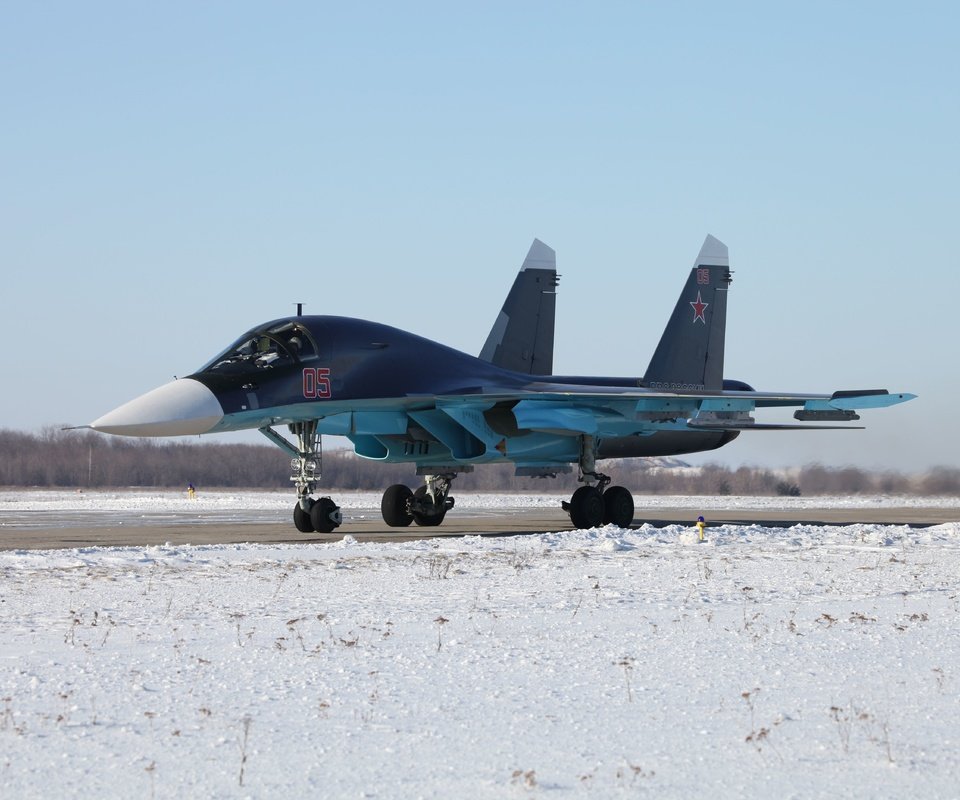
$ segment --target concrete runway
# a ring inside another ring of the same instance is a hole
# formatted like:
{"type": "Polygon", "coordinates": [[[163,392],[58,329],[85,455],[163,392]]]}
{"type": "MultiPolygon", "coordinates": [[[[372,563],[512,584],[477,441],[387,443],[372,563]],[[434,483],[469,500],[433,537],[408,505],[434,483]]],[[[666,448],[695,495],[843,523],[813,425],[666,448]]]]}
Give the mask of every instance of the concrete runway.
{"type": "MultiPolygon", "coordinates": [[[[442,526],[435,528],[388,528],[373,510],[359,519],[348,519],[334,534],[299,534],[285,514],[278,513],[276,522],[254,521],[229,522],[174,515],[162,522],[133,517],[121,519],[76,519],[69,525],[59,526],[49,518],[40,521],[24,516],[19,525],[16,517],[5,517],[0,528],[0,550],[163,545],[249,543],[302,543],[338,541],[348,534],[360,541],[407,541],[416,539],[473,535],[492,536],[513,536],[571,529],[569,517],[558,508],[551,509],[487,511],[482,513],[450,511],[442,526]]],[[[879,508],[835,509],[709,511],[707,524],[761,525],[768,527],[787,527],[799,524],[814,525],[850,525],[860,523],[922,527],[960,520],[960,508],[879,508]]],[[[676,524],[692,527],[697,515],[689,509],[657,509],[646,514],[639,508],[633,526],[647,523],[659,527],[676,524]]]]}

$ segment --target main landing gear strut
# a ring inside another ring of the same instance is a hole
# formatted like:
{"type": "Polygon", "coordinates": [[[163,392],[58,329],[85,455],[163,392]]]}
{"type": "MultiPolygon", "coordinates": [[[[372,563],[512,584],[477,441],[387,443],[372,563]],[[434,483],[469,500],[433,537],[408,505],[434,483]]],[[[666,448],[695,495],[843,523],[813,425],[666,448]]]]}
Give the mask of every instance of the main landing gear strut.
{"type": "MultiPolygon", "coordinates": [[[[269,427],[261,428],[261,432],[293,456],[291,481],[296,485],[298,501],[292,513],[297,531],[330,533],[342,524],[341,508],[328,496],[313,499],[320,476],[321,442],[316,420],[289,425],[289,429],[298,441],[296,447],[269,427]]],[[[626,529],[633,523],[634,501],[629,491],[621,486],[609,486],[612,479],[596,470],[596,437],[582,436],[579,463],[580,481],[585,484],[575,491],[569,502],[562,502],[563,509],[569,513],[574,526],[579,529],[597,527],[607,523],[626,529]]],[[[383,519],[390,527],[407,527],[414,521],[418,526],[433,527],[441,524],[446,514],[455,504],[450,494],[451,484],[459,472],[448,470],[424,476],[424,483],[414,491],[404,484],[391,485],[383,494],[381,508],[383,519]]]]}
{"type": "Polygon", "coordinates": [[[327,495],[315,500],[311,496],[315,490],[320,477],[321,447],[321,438],[317,431],[317,421],[309,421],[290,425],[289,429],[297,438],[296,450],[285,439],[270,428],[262,428],[261,432],[294,456],[291,463],[292,471],[291,480],[296,486],[298,501],[293,513],[294,524],[298,531],[305,533],[317,532],[330,533],[342,524],[342,515],[340,507],[327,495]]]}
{"type": "Polygon", "coordinates": [[[384,521],[391,527],[407,527],[412,522],[425,527],[437,526],[441,524],[447,511],[454,506],[454,498],[449,496],[450,486],[458,473],[444,473],[425,476],[425,483],[414,491],[402,484],[391,485],[384,493],[381,504],[381,510],[384,521]]]}
{"type": "Polygon", "coordinates": [[[579,529],[597,527],[603,524],[612,524],[622,528],[627,528],[632,524],[634,512],[634,503],[631,493],[623,486],[609,486],[612,478],[596,471],[596,438],[591,436],[583,436],[581,442],[581,450],[579,463],[580,481],[586,484],[575,491],[570,501],[562,503],[562,508],[569,513],[574,526],[579,529]]]}

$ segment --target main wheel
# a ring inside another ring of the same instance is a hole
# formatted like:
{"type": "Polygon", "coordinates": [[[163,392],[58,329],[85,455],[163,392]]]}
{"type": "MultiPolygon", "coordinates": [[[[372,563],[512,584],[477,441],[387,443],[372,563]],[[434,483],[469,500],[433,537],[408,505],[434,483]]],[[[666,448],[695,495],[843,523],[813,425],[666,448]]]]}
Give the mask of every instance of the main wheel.
{"type": "MultiPolygon", "coordinates": [[[[295,505],[293,516],[295,526],[300,533],[313,533],[315,529],[311,521],[310,512],[304,510],[299,502],[295,505]]],[[[312,507],[314,500],[307,498],[308,507],[312,507]]]]}
{"type": "Polygon", "coordinates": [[[409,510],[409,502],[413,496],[413,492],[406,485],[398,484],[389,487],[383,494],[381,505],[382,516],[387,525],[394,527],[408,527],[413,520],[409,510]]]}
{"type": "Polygon", "coordinates": [[[310,513],[310,520],[315,530],[322,533],[330,533],[341,524],[341,517],[340,510],[331,498],[327,497],[320,498],[312,505],[310,513]]]}
{"type": "Polygon", "coordinates": [[[604,504],[603,497],[597,488],[589,486],[581,486],[573,495],[570,502],[570,514],[573,525],[578,529],[583,529],[596,527],[602,524],[604,515],[604,504]]]}
{"type": "MultiPolygon", "coordinates": [[[[445,517],[446,509],[442,507],[438,512],[430,513],[423,513],[415,510],[412,512],[413,520],[418,526],[431,527],[440,525],[445,517]]],[[[420,486],[414,493],[414,497],[418,500],[422,500],[427,497],[427,490],[426,486],[420,486]]]]}
{"type": "Polygon", "coordinates": [[[632,524],[635,507],[631,493],[623,486],[611,486],[603,494],[604,511],[603,520],[604,524],[613,524],[621,528],[628,528],[632,524]]]}

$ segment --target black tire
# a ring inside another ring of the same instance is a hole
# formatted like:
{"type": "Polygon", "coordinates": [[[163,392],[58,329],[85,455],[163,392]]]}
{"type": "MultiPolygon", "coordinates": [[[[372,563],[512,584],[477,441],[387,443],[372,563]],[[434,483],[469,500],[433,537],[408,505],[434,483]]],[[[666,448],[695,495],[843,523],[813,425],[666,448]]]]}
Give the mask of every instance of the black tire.
{"type": "Polygon", "coordinates": [[[604,514],[604,506],[603,497],[597,488],[589,486],[583,486],[576,490],[570,501],[570,514],[573,525],[578,529],[586,529],[600,526],[603,522],[604,514]]]}
{"type": "Polygon", "coordinates": [[[315,502],[311,508],[310,515],[310,520],[316,532],[325,533],[329,533],[339,526],[339,509],[331,498],[327,497],[322,497],[315,502]]]}
{"type": "MultiPolygon", "coordinates": [[[[416,511],[411,512],[414,521],[418,526],[427,527],[439,526],[443,521],[446,511],[445,507],[437,513],[426,514],[416,511]]],[[[420,486],[414,493],[414,497],[421,500],[427,496],[427,491],[426,486],[420,486]]]]}
{"type": "Polygon", "coordinates": [[[623,486],[611,486],[603,493],[604,510],[603,523],[608,524],[613,524],[621,528],[629,528],[633,521],[635,507],[631,493],[623,486]]]}
{"type": "Polygon", "coordinates": [[[438,526],[443,522],[445,515],[445,511],[438,514],[428,515],[424,515],[417,512],[413,512],[413,519],[418,526],[427,527],[433,527],[438,526]]]}
{"type": "Polygon", "coordinates": [[[386,524],[392,527],[408,527],[413,520],[408,508],[410,500],[413,496],[413,492],[406,485],[397,484],[389,487],[383,494],[381,505],[381,513],[386,524]]]}
{"type": "MultiPolygon", "coordinates": [[[[312,524],[309,511],[304,511],[299,502],[295,505],[293,516],[295,526],[300,533],[311,533],[316,530],[312,524]]],[[[314,500],[308,500],[308,505],[312,507],[314,500]]]]}

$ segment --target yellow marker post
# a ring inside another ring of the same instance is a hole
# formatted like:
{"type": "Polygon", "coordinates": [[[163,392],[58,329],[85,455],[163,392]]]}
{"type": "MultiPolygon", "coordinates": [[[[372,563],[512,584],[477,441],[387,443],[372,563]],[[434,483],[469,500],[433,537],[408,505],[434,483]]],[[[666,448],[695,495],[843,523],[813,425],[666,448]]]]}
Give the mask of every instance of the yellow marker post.
{"type": "Polygon", "coordinates": [[[194,500],[196,495],[195,488],[192,483],[189,483],[187,489],[188,499],[194,500]]]}
{"type": "Polygon", "coordinates": [[[704,542],[704,530],[706,525],[704,517],[702,515],[697,518],[696,527],[698,531],[698,538],[699,542],[704,542]]]}

